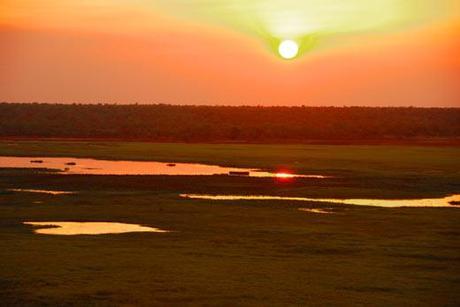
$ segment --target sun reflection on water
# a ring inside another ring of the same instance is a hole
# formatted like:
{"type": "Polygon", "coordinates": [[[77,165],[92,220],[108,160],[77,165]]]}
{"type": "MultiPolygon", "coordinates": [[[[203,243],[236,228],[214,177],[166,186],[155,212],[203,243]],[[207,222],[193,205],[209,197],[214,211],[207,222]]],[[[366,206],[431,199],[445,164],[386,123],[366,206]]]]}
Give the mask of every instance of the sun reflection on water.
{"type": "Polygon", "coordinates": [[[42,228],[34,229],[34,232],[38,234],[57,235],[91,235],[112,234],[116,234],[134,232],[149,232],[164,233],[169,231],[156,228],[137,225],[138,224],[132,224],[109,222],[64,222],[48,221],[46,222],[24,222],[23,224],[42,228]]]}
{"type": "Polygon", "coordinates": [[[460,194],[448,196],[441,198],[404,199],[346,199],[324,198],[293,197],[285,196],[252,195],[218,195],[196,194],[180,194],[180,197],[192,199],[215,200],[227,201],[234,200],[261,200],[284,201],[298,201],[317,202],[332,203],[346,205],[370,206],[391,208],[404,207],[441,207],[460,208],[458,204],[460,200],[460,194]]]}
{"type": "Polygon", "coordinates": [[[331,177],[317,174],[295,174],[283,171],[273,172],[250,168],[230,167],[216,165],[193,163],[160,162],[154,161],[126,161],[120,160],[116,161],[80,158],[65,157],[22,157],[0,156],[0,168],[28,168],[46,170],[56,170],[57,174],[68,175],[167,175],[175,176],[222,175],[250,177],[262,177],[283,179],[296,178],[327,179],[331,177]]]}

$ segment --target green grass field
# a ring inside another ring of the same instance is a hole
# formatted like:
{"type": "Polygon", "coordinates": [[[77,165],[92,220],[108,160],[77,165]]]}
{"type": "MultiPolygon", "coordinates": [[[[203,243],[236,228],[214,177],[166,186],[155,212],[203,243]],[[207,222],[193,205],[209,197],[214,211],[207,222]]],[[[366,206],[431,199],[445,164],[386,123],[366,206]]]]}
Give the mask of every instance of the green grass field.
{"type": "Polygon", "coordinates": [[[86,157],[113,159],[195,162],[273,170],[283,167],[299,173],[314,173],[335,176],[330,179],[298,179],[291,181],[277,181],[271,178],[255,178],[216,176],[102,176],[61,175],[24,169],[0,169],[0,305],[100,306],[129,305],[181,306],[186,305],[241,306],[321,305],[340,306],[370,305],[375,306],[458,306],[460,302],[460,208],[398,208],[394,209],[288,201],[219,201],[180,199],[178,193],[253,194],[316,197],[408,198],[437,197],[460,193],[460,147],[287,145],[224,145],[85,142],[0,142],[0,155],[86,157]],[[34,234],[31,227],[21,224],[25,221],[108,221],[140,224],[173,231],[169,233],[137,233],[90,236],[55,236],[34,234]],[[9,188],[20,188],[77,191],[75,195],[52,195],[8,192],[9,188]],[[315,214],[297,211],[301,208],[333,208],[336,214],[315,214]]]}

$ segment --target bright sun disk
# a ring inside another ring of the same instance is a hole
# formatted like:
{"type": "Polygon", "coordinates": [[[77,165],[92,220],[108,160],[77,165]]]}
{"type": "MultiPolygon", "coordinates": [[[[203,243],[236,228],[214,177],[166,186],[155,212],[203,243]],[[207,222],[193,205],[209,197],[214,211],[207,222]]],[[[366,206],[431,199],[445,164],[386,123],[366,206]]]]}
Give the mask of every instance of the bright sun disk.
{"type": "Polygon", "coordinates": [[[281,57],[285,59],[291,59],[297,56],[299,50],[299,46],[298,45],[295,41],[291,40],[285,40],[280,43],[280,44],[278,48],[278,51],[281,57]]]}

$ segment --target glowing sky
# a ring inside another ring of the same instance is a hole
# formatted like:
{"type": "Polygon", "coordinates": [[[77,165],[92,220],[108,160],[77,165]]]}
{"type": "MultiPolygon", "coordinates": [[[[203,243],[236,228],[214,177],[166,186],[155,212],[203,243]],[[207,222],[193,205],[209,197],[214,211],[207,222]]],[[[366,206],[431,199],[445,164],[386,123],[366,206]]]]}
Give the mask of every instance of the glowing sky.
{"type": "Polygon", "coordinates": [[[460,1],[454,0],[151,0],[2,0],[0,7],[0,101],[82,102],[148,103],[258,105],[369,105],[460,106],[460,1]],[[288,62],[278,55],[278,46],[284,38],[297,42],[300,48],[299,55],[288,62]]]}

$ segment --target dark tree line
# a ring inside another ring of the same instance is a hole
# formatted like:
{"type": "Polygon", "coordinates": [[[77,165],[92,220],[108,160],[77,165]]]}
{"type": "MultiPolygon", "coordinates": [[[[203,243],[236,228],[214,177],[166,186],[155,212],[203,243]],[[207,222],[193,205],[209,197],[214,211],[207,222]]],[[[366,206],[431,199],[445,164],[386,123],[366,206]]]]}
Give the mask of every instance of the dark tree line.
{"type": "Polygon", "coordinates": [[[361,107],[258,107],[240,106],[236,107],[220,106],[131,105],[84,105],[0,103],[0,137],[45,137],[68,138],[102,138],[134,140],[205,142],[299,142],[313,140],[361,140],[427,138],[460,138],[460,108],[383,108],[361,107]]]}

